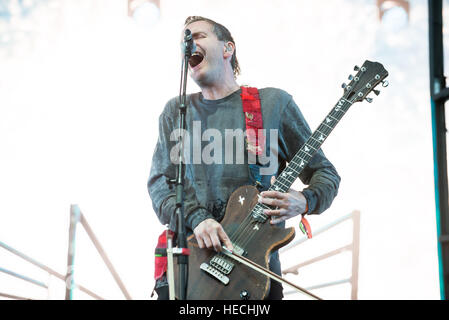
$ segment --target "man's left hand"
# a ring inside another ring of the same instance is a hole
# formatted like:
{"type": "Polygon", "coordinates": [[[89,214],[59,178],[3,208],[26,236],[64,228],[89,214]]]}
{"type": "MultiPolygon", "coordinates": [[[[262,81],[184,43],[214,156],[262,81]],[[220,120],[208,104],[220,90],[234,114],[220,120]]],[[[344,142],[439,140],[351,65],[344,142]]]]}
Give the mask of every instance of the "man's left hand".
{"type": "MultiPolygon", "coordinates": [[[[274,209],[265,209],[264,213],[272,218],[270,222],[272,224],[276,224],[296,216],[300,214],[305,213],[307,206],[307,201],[305,197],[301,192],[291,189],[288,192],[284,193],[276,191],[265,191],[261,192],[261,197],[259,198],[259,202],[274,207],[274,209]]],[[[276,178],[273,176],[270,182],[273,184],[276,178]]]]}

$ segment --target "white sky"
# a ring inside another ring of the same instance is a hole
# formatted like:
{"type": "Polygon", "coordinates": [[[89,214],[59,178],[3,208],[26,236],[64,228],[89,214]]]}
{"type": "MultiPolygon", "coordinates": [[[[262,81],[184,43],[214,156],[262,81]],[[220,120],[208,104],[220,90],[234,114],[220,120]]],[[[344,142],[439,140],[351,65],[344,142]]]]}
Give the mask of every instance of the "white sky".
{"type": "MultiPolygon", "coordinates": [[[[427,0],[411,0],[410,24],[405,28],[379,24],[375,0],[291,1],[284,0],[208,1],[161,0],[161,20],[150,29],[143,29],[127,18],[126,0],[61,0],[40,6],[27,18],[15,18],[10,23],[0,20],[0,156],[0,240],[62,273],[66,271],[70,204],[78,204],[134,299],[149,299],[153,286],[153,256],[157,237],[163,229],[153,211],[146,187],[153,149],[157,138],[157,119],[167,100],[178,94],[180,69],[179,38],[184,19],[191,14],[207,16],[227,26],[233,34],[242,71],[239,83],[260,87],[279,87],[292,94],[312,128],[316,128],[342,94],[341,86],[356,65],[368,60],[381,62],[389,72],[389,85],[370,105],[366,102],[354,105],[322,148],[342,177],[340,191],[332,207],[323,214],[309,218],[313,230],[355,210],[361,210],[361,230],[359,288],[359,299],[439,299],[438,270],[428,69],[427,0]]],[[[122,295],[80,225],[76,240],[75,280],[107,299],[123,299],[122,295]]],[[[327,236],[317,237],[282,257],[284,268],[350,242],[350,224],[327,236]]],[[[349,254],[304,269],[294,281],[303,287],[350,276],[349,254]]],[[[64,299],[64,285],[55,279],[50,279],[51,293],[0,272],[0,292],[33,298],[64,299]]],[[[47,275],[0,248],[0,266],[45,282],[49,280],[47,275]]],[[[326,299],[349,299],[350,286],[342,285],[314,292],[326,299]]],[[[198,91],[190,80],[188,92],[198,91]]],[[[74,299],[87,298],[76,290],[74,299]]]]}

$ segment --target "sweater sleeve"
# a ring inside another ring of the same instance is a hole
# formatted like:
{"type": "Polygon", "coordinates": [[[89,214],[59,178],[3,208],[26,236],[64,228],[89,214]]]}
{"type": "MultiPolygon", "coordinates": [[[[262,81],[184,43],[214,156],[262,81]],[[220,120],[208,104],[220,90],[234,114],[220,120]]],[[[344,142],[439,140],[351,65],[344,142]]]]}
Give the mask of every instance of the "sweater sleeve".
{"type": "MultiPolygon", "coordinates": [[[[308,186],[302,191],[307,200],[308,208],[307,214],[319,214],[328,209],[338,192],[339,185],[341,179],[332,163],[326,157],[320,148],[312,158],[308,164],[302,171],[299,176],[302,182],[308,186]]],[[[282,111],[280,122],[280,146],[283,150],[286,156],[287,163],[294,157],[297,152],[308,139],[312,133],[305,119],[300,110],[292,98],[289,101],[282,111]]]]}
{"type": "MultiPolygon", "coordinates": [[[[162,113],[159,118],[159,137],[154,151],[150,173],[147,185],[148,191],[152,202],[153,208],[162,224],[168,224],[170,230],[177,232],[177,218],[175,213],[176,205],[176,196],[175,187],[170,188],[167,183],[167,179],[175,179],[177,166],[175,162],[171,158],[171,154],[176,148],[177,141],[171,141],[170,136],[175,128],[172,118],[162,113]]],[[[184,187],[184,212],[186,227],[192,230],[201,222],[206,219],[214,217],[198,201],[190,181],[186,176],[184,187]]]]}

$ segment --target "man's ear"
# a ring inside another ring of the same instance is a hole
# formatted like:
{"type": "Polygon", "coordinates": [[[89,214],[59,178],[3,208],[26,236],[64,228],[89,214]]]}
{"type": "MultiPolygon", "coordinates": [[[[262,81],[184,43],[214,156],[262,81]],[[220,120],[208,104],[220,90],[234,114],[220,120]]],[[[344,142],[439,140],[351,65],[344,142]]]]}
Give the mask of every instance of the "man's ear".
{"type": "Polygon", "coordinates": [[[235,47],[234,43],[230,42],[228,42],[224,44],[224,57],[225,59],[231,57],[232,57],[233,53],[234,53],[235,47]]]}

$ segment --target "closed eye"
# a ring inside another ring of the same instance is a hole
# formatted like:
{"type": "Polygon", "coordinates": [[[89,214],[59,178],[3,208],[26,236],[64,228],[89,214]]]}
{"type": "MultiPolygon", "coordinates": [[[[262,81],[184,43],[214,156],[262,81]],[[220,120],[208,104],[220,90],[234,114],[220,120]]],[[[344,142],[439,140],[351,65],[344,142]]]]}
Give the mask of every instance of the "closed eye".
{"type": "Polygon", "coordinates": [[[192,34],[193,39],[204,38],[208,37],[207,36],[204,32],[196,32],[192,34]]]}

